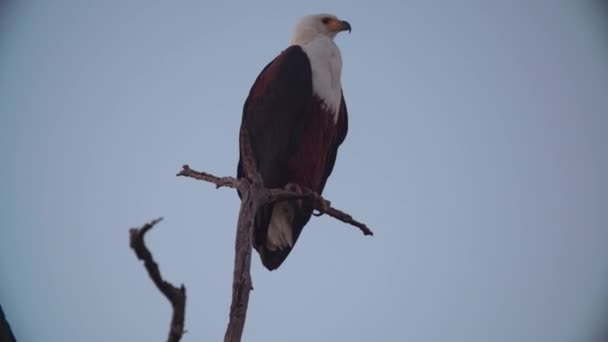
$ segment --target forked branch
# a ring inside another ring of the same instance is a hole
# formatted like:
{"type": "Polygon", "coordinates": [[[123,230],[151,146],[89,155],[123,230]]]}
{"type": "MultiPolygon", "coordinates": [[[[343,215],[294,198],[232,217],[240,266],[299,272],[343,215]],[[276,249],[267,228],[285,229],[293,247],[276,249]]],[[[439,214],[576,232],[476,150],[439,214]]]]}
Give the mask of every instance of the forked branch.
{"type": "Polygon", "coordinates": [[[224,340],[226,342],[233,342],[240,341],[244,327],[250,291],[252,287],[250,272],[254,218],[258,208],[266,204],[295,199],[311,199],[315,209],[322,214],[326,214],[339,220],[357,227],[366,235],[373,235],[373,233],[365,224],[355,220],[352,216],[340,210],[333,208],[330,203],[318,194],[309,189],[290,184],[284,189],[269,189],[264,186],[261,175],[257,171],[249,138],[246,130],[241,130],[240,138],[241,156],[245,177],[238,179],[231,177],[218,177],[208,173],[194,170],[187,165],[183,166],[181,171],[177,175],[201,180],[215,184],[217,188],[222,187],[229,187],[238,189],[241,194],[241,205],[238,217],[233,278],[233,290],[229,321],[224,340]],[[292,187],[299,191],[291,191],[292,187]]]}
{"type": "Polygon", "coordinates": [[[184,332],[186,293],[185,287],[183,283],[179,289],[162,278],[158,265],[154,260],[152,255],[145,244],[144,237],[146,233],[162,220],[162,217],[145,224],[142,228],[134,228],[130,229],[130,246],[134,251],[138,259],[142,260],[149,275],[152,280],[157,287],[170,302],[172,306],[173,311],[169,334],[167,341],[172,342],[179,342],[184,332]]]}
{"type": "MultiPolygon", "coordinates": [[[[224,339],[225,342],[236,342],[241,340],[245,322],[250,292],[252,288],[252,284],[250,272],[254,219],[257,209],[266,204],[290,200],[309,199],[317,211],[359,228],[366,235],[373,235],[372,231],[363,223],[356,220],[350,215],[331,206],[330,202],[310,189],[303,188],[295,184],[290,184],[283,189],[269,189],[264,186],[261,175],[258,173],[248,135],[246,131],[242,130],[240,136],[241,158],[245,177],[238,179],[231,177],[218,177],[208,173],[191,169],[188,165],[184,165],[177,175],[204,181],[215,184],[216,188],[225,187],[237,189],[241,195],[241,205],[238,218],[235,248],[232,300],[230,309],[229,320],[224,339]]],[[[135,251],[138,257],[143,260],[150,276],[159,289],[169,300],[173,306],[173,315],[169,337],[169,341],[179,341],[183,333],[184,322],[185,292],[184,286],[178,289],[162,279],[157,265],[153,260],[143,241],[144,234],[156,224],[160,219],[147,223],[142,229],[131,229],[131,246],[135,251]]]]}

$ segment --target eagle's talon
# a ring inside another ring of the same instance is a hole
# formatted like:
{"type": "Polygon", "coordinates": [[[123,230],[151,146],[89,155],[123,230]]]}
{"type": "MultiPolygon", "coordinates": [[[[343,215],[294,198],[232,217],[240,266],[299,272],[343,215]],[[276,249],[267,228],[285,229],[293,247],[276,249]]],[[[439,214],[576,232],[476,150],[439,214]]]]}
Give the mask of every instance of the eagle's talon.
{"type": "Polygon", "coordinates": [[[285,187],[286,190],[300,194],[303,194],[303,189],[298,184],[294,183],[288,183],[285,187]]]}
{"type": "MultiPolygon", "coordinates": [[[[289,183],[284,186],[284,188],[287,192],[288,191],[298,194],[303,194],[303,190],[302,187],[295,183],[289,183]]],[[[293,200],[293,204],[294,203],[300,207],[302,206],[302,200],[300,199],[296,199],[298,200],[293,200]]]]}

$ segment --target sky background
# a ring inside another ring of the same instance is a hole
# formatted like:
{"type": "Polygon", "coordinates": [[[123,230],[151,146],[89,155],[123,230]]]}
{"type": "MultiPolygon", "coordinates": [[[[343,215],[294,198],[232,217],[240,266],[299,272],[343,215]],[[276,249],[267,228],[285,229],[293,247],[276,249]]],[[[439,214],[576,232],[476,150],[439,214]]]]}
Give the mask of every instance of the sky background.
{"type": "Polygon", "coordinates": [[[343,56],[343,87],[349,110],[349,131],[324,194],[333,204],[369,224],[375,232],[373,238],[328,217],[312,218],[281,269],[269,273],[254,253],[252,267],[253,284],[244,341],[501,341],[536,342],[597,341],[608,321],[608,59],[607,22],[600,9],[585,1],[444,1],[370,2],[332,1],[181,2],[55,0],[14,2],[0,9],[0,301],[19,341],[158,341],[166,339],[171,306],[156,289],[128,245],[128,229],[160,216],[166,218],[146,238],[166,280],[187,285],[186,341],[220,341],[224,336],[231,294],[235,227],[240,200],[235,192],[175,175],[184,164],[219,175],[235,175],[238,158],[238,132],[243,102],[256,75],[288,43],[295,21],[306,13],[331,12],[352,23],[353,31],[336,37],[343,56]]]}

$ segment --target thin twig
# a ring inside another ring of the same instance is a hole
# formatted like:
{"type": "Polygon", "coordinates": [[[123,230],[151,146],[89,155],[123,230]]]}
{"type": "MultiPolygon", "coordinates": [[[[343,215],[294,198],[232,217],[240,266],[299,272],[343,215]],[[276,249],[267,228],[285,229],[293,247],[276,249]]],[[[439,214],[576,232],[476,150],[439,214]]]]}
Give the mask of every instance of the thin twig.
{"type": "Polygon", "coordinates": [[[314,216],[321,216],[321,214],[326,214],[345,223],[358,227],[363,233],[365,235],[373,236],[373,231],[363,223],[356,220],[350,215],[338,209],[332,207],[330,202],[308,188],[301,187],[301,192],[297,192],[281,189],[272,189],[270,202],[272,203],[281,201],[303,199],[312,199],[313,201],[314,209],[322,213],[314,216]]]}
{"type": "Polygon", "coordinates": [[[221,178],[208,173],[193,170],[187,165],[183,165],[181,171],[176,176],[184,176],[213,183],[216,185],[216,188],[224,187],[228,187],[238,189],[241,187],[241,182],[235,178],[231,177],[223,177],[221,178]]]}
{"type": "MultiPolygon", "coordinates": [[[[349,214],[337,209],[330,206],[325,209],[321,206],[315,205],[315,209],[322,213],[324,213],[328,215],[345,223],[358,227],[362,231],[364,235],[368,235],[373,236],[374,234],[369,227],[365,224],[356,220],[349,214]]],[[[318,201],[322,201],[324,199],[319,197],[318,201]]]]}
{"type": "Polygon", "coordinates": [[[158,265],[154,260],[152,255],[145,244],[144,237],[146,233],[162,220],[162,217],[145,224],[142,228],[134,228],[130,229],[130,246],[134,251],[138,259],[143,260],[146,270],[156,286],[171,303],[173,311],[170,329],[167,341],[172,342],[176,342],[180,340],[184,332],[185,308],[186,300],[186,290],[183,283],[179,289],[163,279],[160,272],[158,265]]]}

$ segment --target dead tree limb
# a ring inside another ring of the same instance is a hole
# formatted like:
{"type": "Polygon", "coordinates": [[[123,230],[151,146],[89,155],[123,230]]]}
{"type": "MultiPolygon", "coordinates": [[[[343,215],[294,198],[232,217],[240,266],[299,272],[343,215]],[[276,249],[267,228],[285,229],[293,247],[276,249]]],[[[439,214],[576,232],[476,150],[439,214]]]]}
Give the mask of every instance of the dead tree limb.
{"type": "Polygon", "coordinates": [[[185,309],[186,297],[186,290],[183,283],[179,289],[163,279],[160,272],[158,265],[154,260],[152,255],[145,244],[144,237],[146,233],[162,220],[162,217],[145,224],[142,228],[134,228],[130,229],[130,246],[134,251],[138,259],[142,260],[149,275],[157,287],[170,302],[172,306],[173,311],[169,334],[167,341],[172,342],[179,342],[184,332],[185,309]]]}
{"type": "MultiPolygon", "coordinates": [[[[373,231],[365,224],[356,220],[349,214],[341,210],[335,208],[331,206],[331,202],[309,189],[304,187],[300,187],[301,192],[297,192],[279,188],[271,189],[264,188],[264,190],[269,190],[269,193],[265,193],[265,201],[261,204],[273,203],[290,200],[305,199],[312,199],[315,210],[341,221],[359,228],[364,235],[373,235],[373,231]]],[[[183,165],[182,170],[176,175],[188,177],[216,184],[216,188],[225,187],[237,189],[243,193],[247,190],[250,184],[246,179],[238,179],[231,177],[218,177],[208,173],[194,170],[187,165],[183,165]]]]}
{"type": "Polygon", "coordinates": [[[295,185],[299,191],[291,191],[292,185],[288,185],[285,189],[269,189],[264,186],[261,175],[257,171],[247,132],[242,129],[240,138],[243,166],[246,177],[239,179],[231,177],[219,177],[191,169],[188,165],[184,165],[177,176],[184,176],[216,184],[216,188],[223,187],[236,188],[241,194],[241,205],[239,213],[235,243],[235,254],[233,278],[233,290],[229,321],[224,339],[225,342],[236,342],[241,340],[246,317],[250,291],[252,287],[252,282],[250,272],[254,218],[258,208],[266,204],[295,199],[311,199],[315,209],[321,213],[331,216],[341,221],[357,227],[366,235],[373,235],[373,233],[365,224],[353,219],[351,215],[332,207],[330,203],[312,190],[295,185]]]}
{"type": "MultiPolygon", "coordinates": [[[[254,220],[255,214],[261,206],[271,203],[290,200],[307,199],[312,203],[313,208],[319,212],[318,216],[326,214],[339,220],[357,227],[366,235],[374,234],[365,224],[353,219],[351,215],[332,207],[330,202],[310,189],[302,187],[296,184],[289,184],[283,189],[270,189],[265,187],[261,176],[257,171],[254,157],[247,131],[241,129],[240,136],[241,156],[245,177],[240,179],[232,177],[218,177],[211,174],[191,169],[188,165],[184,165],[177,176],[184,176],[216,184],[216,188],[227,187],[237,189],[241,195],[241,205],[238,218],[235,245],[232,300],[230,309],[229,320],[224,339],[225,342],[236,342],[241,340],[245,322],[250,292],[253,288],[250,274],[254,220]]],[[[179,341],[184,333],[186,290],[183,284],[179,289],[162,279],[158,265],[145,245],[144,235],[158,223],[161,217],[146,224],[141,228],[130,228],[130,245],[139,259],[144,261],[144,265],[150,277],[158,288],[170,302],[173,308],[173,312],[169,334],[168,341],[179,341]]]]}
{"type": "Polygon", "coordinates": [[[16,339],[13,333],[10,325],[6,317],[1,305],[0,306],[0,341],[12,342],[16,341],[16,339]]]}

